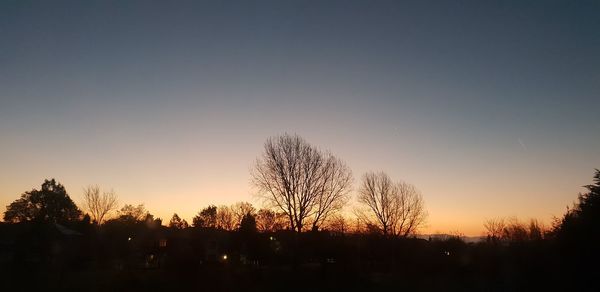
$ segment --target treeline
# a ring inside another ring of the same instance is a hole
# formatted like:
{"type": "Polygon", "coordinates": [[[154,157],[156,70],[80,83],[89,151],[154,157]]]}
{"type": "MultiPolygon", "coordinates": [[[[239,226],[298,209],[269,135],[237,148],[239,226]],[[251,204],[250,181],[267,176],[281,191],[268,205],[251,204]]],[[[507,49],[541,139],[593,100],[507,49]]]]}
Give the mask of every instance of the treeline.
{"type": "Polygon", "coordinates": [[[143,205],[119,204],[115,191],[103,191],[97,186],[88,186],[84,191],[81,207],[77,206],[60,183],[53,179],[45,180],[41,187],[24,193],[7,207],[0,229],[0,274],[8,276],[10,285],[23,291],[22,283],[57,290],[79,290],[84,284],[95,290],[163,290],[188,289],[216,291],[265,290],[384,290],[506,291],[557,290],[598,291],[599,270],[594,267],[600,259],[600,171],[596,170],[592,183],[563,216],[556,218],[551,226],[545,226],[536,220],[524,222],[514,218],[491,218],[482,224],[487,232],[487,239],[476,243],[466,243],[459,234],[443,238],[420,239],[415,236],[427,217],[423,196],[415,186],[402,181],[394,181],[384,172],[370,172],[363,174],[357,188],[353,188],[354,179],[349,167],[338,157],[314,147],[298,136],[285,134],[268,139],[251,173],[252,183],[264,203],[259,209],[246,201],[231,205],[210,205],[203,208],[188,222],[174,213],[168,223],[150,213],[143,205]],[[344,217],[343,209],[351,199],[358,203],[352,217],[344,217]]]}
{"type": "MultiPolygon", "coordinates": [[[[514,216],[510,218],[496,218],[487,220],[484,224],[484,226],[487,232],[487,241],[498,243],[500,242],[511,243],[529,241],[539,241],[547,237],[552,236],[553,229],[547,227],[536,219],[530,219],[529,222],[523,222],[514,216]]],[[[554,228],[558,228],[559,223],[554,228]]]]}
{"type": "MultiPolygon", "coordinates": [[[[244,220],[255,223],[257,230],[262,232],[286,229],[299,233],[324,229],[339,232],[348,231],[378,233],[388,236],[408,237],[416,234],[427,218],[423,196],[414,185],[401,181],[394,181],[385,172],[368,172],[363,175],[355,197],[358,207],[352,212],[356,218],[345,218],[342,211],[352,198],[354,177],[351,170],[343,160],[310,144],[297,135],[284,134],[267,139],[262,155],[258,158],[251,172],[252,184],[265,206],[258,210],[248,203],[239,203],[232,206],[209,206],[201,210],[192,220],[191,226],[233,230],[240,227],[244,220]]],[[[141,220],[150,215],[142,205],[126,205],[117,211],[118,201],[114,191],[101,191],[98,186],[88,186],[84,191],[82,209],[78,208],[68,195],[63,186],[52,179],[44,182],[41,189],[24,193],[20,198],[8,206],[3,219],[7,222],[27,222],[32,221],[61,222],[86,218],[95,224],[102,225],[108,220],[141,220]]],[[[183,227],[191,225],[175,214],[171,220],[178,226],[183,227]]]]}
{"type": "MultiPolygon", "coordinates": [[[[156,218],[141,205],[126,205],[98,224],[96,215],[83,215],[69,199],[63,186],[52,180],[45,181],[40,190],[32,190],[16,201],[18,206],[27,206],[28,213],[19,213],[13,208],[5,213],[5,219],[18,218],[26,220],[0,224],[0,273],[7,276],[7,286],[25,290],[22,286],[66,290],[77,290],[86,285],[91,290],[160,290],[189,289],[214,291],[295,290],[392,290],[401,288],[412,291],[528,291],[551,290],[597,291],[598,270],[593,267],[600,258],[598,254],[600,218],[600,171],[595,171],[594,182],[572,207],[551,226],[545,227],[537,221],[522,222],[514,218],[489,220],[484,224],[489,233],[488,239],[477,243],[466,243],[458,236],[430,240],[384,234],[380,229],[343,231],[326,228],[299,233],[290,228],[284,214],[265,209],[256,210],[250,203],[237,203],[230,206],[209,206],[201,210],[190,225],[175,214],[167,224],[156,218]]],[[[106,192],[94,197],[116,201],[114,192],[106,192]]]]}
{"type": "MultiPolygon", "coordinates": [[[[288,217],[285,213],[266,208],[257,209],[250,202],[240,202],[230,205],[210,205],[200,210],[192,219],[190,224],[175,212],[167,223],[161,218],[156,217],[146,209],[144,204],[125,204],[118,209],[118,196],[113,190],[102,192],[100,187],[93,185],[86,187],[83,193],[81,208],[71,199],[64,186],[54,179],[46,179],[39,190],[35,189],[24,193],[21,197],[10,204],[4,214],[4,221],[10,223],[49,223],[68,224],[80,221],[87,224],[98,225],[125,223],[138,223],[143,222],[156,225],[162,225],[175,229],[183,229],[193,227],[214,229],[228,231],[235,231],[245,227],[258,232],[273,232],[291,229],[289,224],[288,217]]],[[[326,221],[318,225],[323,229],[334,233],[365,232],[375,233],[379,232],[377,227],[366,224],[357,218],[353,221],[339,214],[332,214],[326,221]]]]}

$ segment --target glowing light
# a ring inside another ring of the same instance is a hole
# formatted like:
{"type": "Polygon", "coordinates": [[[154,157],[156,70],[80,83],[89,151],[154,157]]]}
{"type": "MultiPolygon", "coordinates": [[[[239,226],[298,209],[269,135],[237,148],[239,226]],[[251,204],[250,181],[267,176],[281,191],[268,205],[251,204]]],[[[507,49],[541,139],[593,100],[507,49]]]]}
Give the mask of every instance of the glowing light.
{"type": "Polygon", "coordinates": [[[226,259],[228,258],[226,254],[222,256],[223,261],[224,260],[228,260],[226,259]]]}

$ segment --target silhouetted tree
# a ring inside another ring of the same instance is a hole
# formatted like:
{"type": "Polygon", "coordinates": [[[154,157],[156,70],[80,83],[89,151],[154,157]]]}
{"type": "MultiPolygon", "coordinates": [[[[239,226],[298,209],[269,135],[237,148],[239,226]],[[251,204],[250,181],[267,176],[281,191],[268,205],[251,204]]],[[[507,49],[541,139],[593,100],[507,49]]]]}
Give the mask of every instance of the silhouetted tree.
{"type": "Polygon", "coordinates": [[[285,213],[288,217],[290,228],[300,233],[308,220],[312,225],[313,229],[317,229],[331,214],[340,209],[347,200],[347,195],[351,187],[352,177],[350,170],[342,161],[329,153],[322,152],[297,135],[285,135],[268,138],[264,146],[264,153],[257,161],[252,175],[254,184],[258,189],[263,198],[272,206],[285,213]]]}
{"type": "Polygon", "coordinates": [[[251,203],[245,202],[240,202],[233,204],[230,209],[232,213],[234,218],[233,219],[237,228],[240,225],[242,220],[246,214],[250,214],[255,215],[256,210],[255,209],[252,205],[251,203]]]}
{"type": "Polygon", "coordinates": [[[83,225],[87,225],[91,224],[92,220],[91,222],[91,217],[86,213],[83,217],[81,221],[81,222],[83,225]]]}
{"type": "Polygon", "coordinates": [[[256,215],[256,219],[257,229],[261,232],[272,232],[280,230],[283,230],[286,223],[286,215],[283,213],[278,213],[272,210],[266,209],[260,209],[256,215]]]}
{"type": "Polygon", "coordinates": [[[83,208],[89,212],[93,221],[100,225],[104,221],[106,216],[113,210],[117,208],[117,198],[114,191],[106,192],[101,193],[100,188],[96,185],[91,185],[84,189],[83,198],[84,203],[83,208]]]}
{"type": "Polygon", "coordinates": [[[528,231],[527,226],[517,219],[517,218],[514,217],[507,219],[505,227],[503,231],[503,238],[508,241],[513,243],[520,242],[524,242],[529,239],[529,235],[528,231]]]}
{"type": "Polygon", "coordinates": [[[257,231],[256,221],[255,216],[250,213],[246,213],[248,214],[244,215],[241,221],[239,230],[243,233],[256,233],[257,231]]]}
{"type": "Polygon", "coordinates": [[[502,238],[504,234],[505,224],[504,218],[492,218],[494,219],[489,219],[484,222],[484,228],[486,229],[488,238],[493,241],[498,241],[502,238]]]}
{"type": "Polygon", "coordinates": [[[118,216],[121,221],[131,221],[135,222],[140,221],[144,221],[149,213],[145,208],[143,204],[138,204],[140,205],[134,206],[129,204],[125,204],[118,212],[119,216],[118,216]]]}
{"type": "Polygon", "coordinates": [[[312,223],[312,230],[316,231],[327,220],[333,215],[343,208],[344,205],[348,202],[349,198],[348,194],[351,190],[353,179],[351,170],[343,161],[333,156],[328,154],[326,158],[325,164],[322,169],[321,188],[317,193],[315,208],[314,214],[311,219],[312,223]]]}
{"type": "Polygon", "coordinates": [[[413,233],[424,223],[426,216],[423,199],[419,191],[412,185],[403,182],[393,183],[387,174],[382,172],[378,173],[367,173],[363,176],[363,180],[359,192],[358,201],[367,207],[367,212],[358,212],[364,221],[374,225],[378,226],[384,235],[396,235],[405,237],[413,233]]]}
{"type": "Polygon", "coordinates": [[[331,217],[328,221],[326,225],[326,229],[332,232],[339,234],[344,234],[348,232],[349,230],[349,224],[345,218],[340,215],[336,215],[331,217]]]}
{"type": "Polygon", "coordinates": [[[488,240],[495,242],[502,241],[512,243],[521,243],[527,241],[537,241],[542,240],[546,231],[545,226],[535,219],[531,219],[527,225],[514,217],[506,219],[502,218],[487,219],[484,225],[485,230],[486,228],[488,240]]]}
{"type": "Polygon", "coordinates": [[[175,229],[183,229],[188,228],[188,224],[186,220],[185,219],[181,219],[176,213],[174,213],[169,223],[168,227],[175,229]]]}
{"type": "Polygon", "coordinates": [[[148,212],[147,212],[145,217],[144,220],[143,220],[148,228],[153,228],[158,227],[162,225],[162,219],[158,217],[159,218],[154,218],[154,216],[148,212]]]}
{"type": "Polygon", "coordinates": [[[579,194],[577,203],[570,209],[566,213],[554,228],[554,232],[558,235],[561,240],[566,241],[582,242],[586,241],[600,244],[600,170],[596,169],[593,180],[594,184],[585,186],[589,191],[583,194],[579,194]]]}
{"type": "Polygon", "coordinates": [[[563,271],[565,278],[570,279],[570,289],[575,291],[598,290],[598,273],[597,264],[600,260],[600,254],[597,249],[600,245],[600,170],[596,169],[593,179],[593,184],[584,186],[589,191],[578,195],[578,199],[572,208],[568,209],[566,213],[563,217],[555,222],[553,233],[558,243],[560,255],[562,258],[561,266],[565,267],[563,271]]]}
{"type": "Polygon", "coordinates": [[[217,207],[213,205],[212,205],[205,208],[200,212],[193,218],[193,226],[195,227],[210,228],[216,228],[217,226],[217,207]]]}
{"type": "Polygon", "coordinates": [[[547,232],[548,232],[545,226],[540,222],[536,219],[531,219],[529,223],[528,233],[529,239],[529,240],[534,241],[538,241],[542,240],[547,232]]]}
{"type": "Polygon", "coordinates": [[[55,181],[55,179],[45,180],[40,190],[33,190],[22,194],[20,198],[16,200],[8,206],[4,214],[4,220],[12,223],[29,221],[52,222],[62,222],[78,220],[81,215],[81,211],[76,206],[67,193],[63,185],[55,181]]]}
{"type": "Polygon", "coordinates": [[[216,224],[217,228],[230,231],[235,229],[238,227],[239,223],[237,223],[234,217],[236,217],[235,216],[230,207],[223,205],[224,206],[219,206],[217,209],[216,220],[216,224]]]}

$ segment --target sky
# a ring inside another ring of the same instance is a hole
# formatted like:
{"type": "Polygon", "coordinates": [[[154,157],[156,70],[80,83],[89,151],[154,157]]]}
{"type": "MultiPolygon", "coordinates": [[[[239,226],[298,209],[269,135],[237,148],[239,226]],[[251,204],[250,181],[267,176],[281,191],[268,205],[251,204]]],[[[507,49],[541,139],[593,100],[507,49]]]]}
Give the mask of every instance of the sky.
{"type": "MultiPolygon", "coordinates": [[[[422,192],[429,217],[423,233],[454,232],[481,236],[485,219],[499,217],[535,218],[550,224],[552,217],[562,215],[600,166],[600,6],[598,1],[131,1],[0,1],[0,212],[24,192],[40,186],[45,178],[57,178],[79,206],[84,187],[94,183],[117,194],[121,204],[144,204],[151,213],[168,221],[174,212],[187,219],[209,204],[222,205],[246,200],[261,206],[250,180],[250,171],[268,137],[284,133],[294,133],[343,159],[354,172],[355,190],[366,171],[385,171],[393,179],[412,183],[422,192]]],[[[356,203],[351,202],[346,208],[350,213],[356,203]]]]}

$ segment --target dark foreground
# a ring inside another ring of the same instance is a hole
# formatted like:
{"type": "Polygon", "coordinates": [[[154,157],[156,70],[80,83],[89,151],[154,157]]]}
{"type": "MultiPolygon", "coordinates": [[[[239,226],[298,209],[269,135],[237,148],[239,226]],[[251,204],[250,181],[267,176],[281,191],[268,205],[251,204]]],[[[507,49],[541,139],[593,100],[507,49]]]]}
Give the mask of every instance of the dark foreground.
{"type": "Polygon", "coordinates": [[[553,239],[511,241],[491,239],[480,243],[466,243],[457,238],[438,240],[387,238],[377,235],[314,232],[299,234],[284,231],[273,233],[250,233],[191,228],[174,230],[161,226],[151,228],[142,224],[99,229],[94,226],[21,223],[0,225],[0,262],[2,266],[2,290],[118,291],[161,291],[170,290],[215,291],[338,291],[342,290],[391,291],[596,291],[599,272],[596,249],[573,252],[568,246],[553,239]]]}

